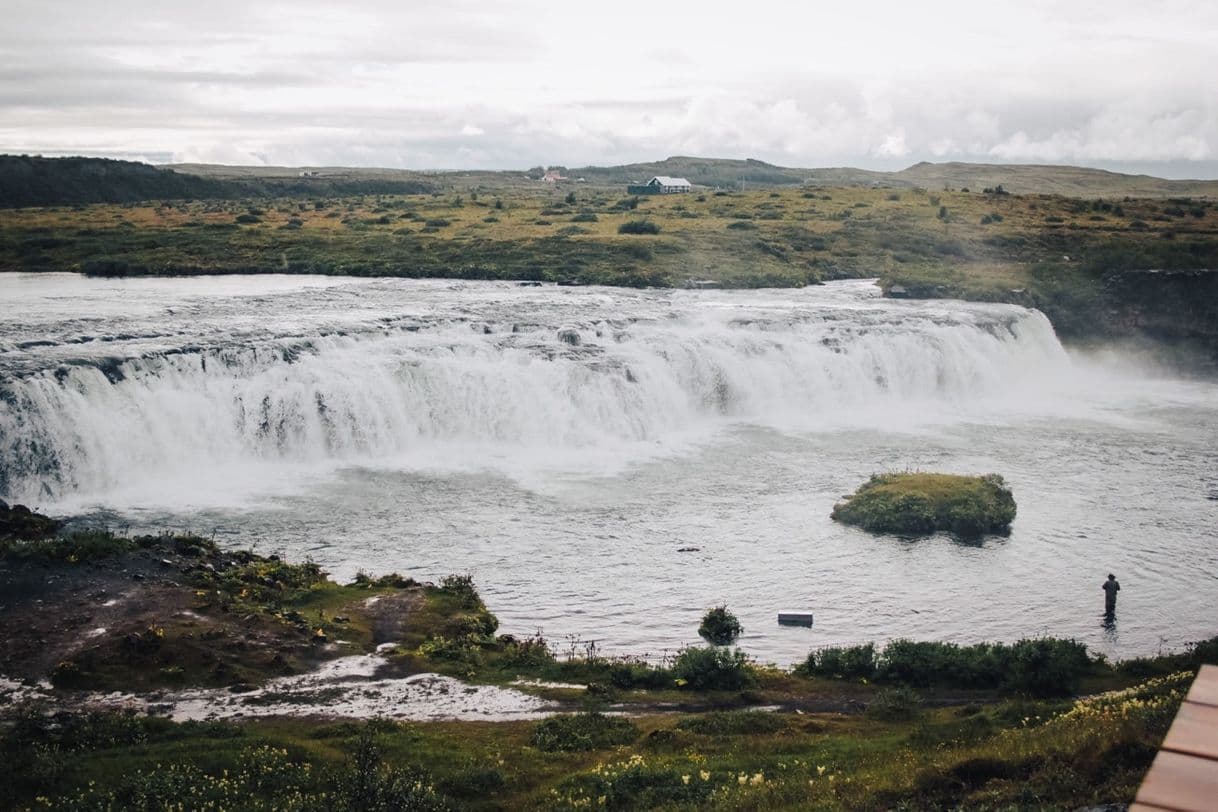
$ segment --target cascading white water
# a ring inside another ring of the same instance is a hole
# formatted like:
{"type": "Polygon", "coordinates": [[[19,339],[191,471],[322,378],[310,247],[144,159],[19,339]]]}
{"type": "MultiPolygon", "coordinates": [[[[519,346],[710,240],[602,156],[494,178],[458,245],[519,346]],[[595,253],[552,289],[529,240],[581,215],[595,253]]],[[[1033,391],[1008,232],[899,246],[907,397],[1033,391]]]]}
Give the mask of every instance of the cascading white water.
{"type": "MultiPolygon", "coordinates": [[[[1003,394],[1068,364],[1047,320],[1037,312],[1006,306],[935,306],[885,302],[857,282],[831,294],[625,293],[606,319],[604,292],[582,298],[558,289],[521,291],[501,284],[492,303],[484,286],[470,295],[433,289],[429,292],[453,311],[418,312],[416,300],[401,302],[409,321],[388,302],[374,330],[363,315],[349,324],[293,331],[287,338],[274,329],[241,342],[185,324],[168,348],[122,339],[101,357],[65,357],[65,341],[12,354],[23,371],[0,387],[0,492],[9,500],[46,501],[74,493],[100,493],[124,483],[186,468],[219,467],[250,461],[350,461],[405,456],[436,442],[491,443],[500,448],[599,450],[712,430],[725,422],[839,424],[886,407],[902,413],[919,404],[954,404],[1003,394]]],[[[301,302],[285,298],[280,312],[292,312],[301,302]]]]}

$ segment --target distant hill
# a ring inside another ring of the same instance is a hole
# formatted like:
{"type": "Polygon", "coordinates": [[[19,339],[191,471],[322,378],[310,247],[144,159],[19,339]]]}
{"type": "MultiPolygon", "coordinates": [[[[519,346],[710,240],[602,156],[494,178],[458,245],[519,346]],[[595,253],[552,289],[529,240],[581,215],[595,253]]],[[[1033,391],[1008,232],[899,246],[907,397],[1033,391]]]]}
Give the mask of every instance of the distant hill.
{"type": "Polygon", "coordinates": [[[96,203],[101,202],[117,203],[143,201],[158,198],[206,198],[227,196],[224,184],[157,168],[144,163],[96,158],[50,158],[4,155],[0,159],[0,208],[96,203]]]}
{"type": "Polygon", "coordinates": [[[609,167],[583,167],[570,169],[567,174],[572,177],[583,177],[590,182],[621,183],[644,181],[656,175],[683,177],[695,184],[712,187],[738,188],[741,182],[763,185],[799,185],[805,182],[805,170],[790,169],[751,159],[721,159],[686,157],[677,156],[660,161],[609,167]]]}
{"type": "Polygon", "coordinates": [[[81,157],[48,158],[29,156],[0,155],[0,208],[134,202],[158,199],[230,199],[266,196],[326,196],[360,194],[409,194],[432,191],[433,185],[415,174],[389,170],[383,172],[342,170],[330,173],[303,176],[298,169],[275,174],[264,171],[246,174],[194,173],[129,161],[81,157]]]}
{"type": "Polygon", "coordinates": [[[976,191],[1001,185],[1006,191],[1019,194],[1055,194],[1078,197],[1218,197],[1218,181],[1192,180],[1168,180],[1145,175],[1129,175],[1102,170],[1069,166],[921,162],[896,173],[849,168],[788,168],[750,159],[717,159],[675,156],[661,161],[609,167],[585,167],[569,169],[568,174],[599,182],[622,183],[644,180],[656,175],[683,177],[698,185],[738,189],[740,185],[773,186],[809,184],[831,186],[877,186],[901,188],[969,188],[976,191]]]}
{"type": "MultiPolygon", "coordinates": [[[[0,208],[130,202],[164,199],[234,199],[254,197],[324,197],[369,194],[411,194],[432,192],[443,186],[496,188],[533,183],[520,171],[424,172],[385,168],[231,166],[192,164],[158,167],[138,162],[93,158],[52,158],[0,155],[0,208]]],[[[730,189],[811,185],[980,190],[999,186],[1015,194],[1054,194],[1076,197],[1218,197],[1218,181],[1165,179],[1068,166],[1009,165],[923,162],[893,173],[852,168],[789,168],[751,159],[723,159],[674,156],[661,161],[606,167],[566,168],[565,175],[604,185],[623,185],[661,175],[684,177],[702,187],[730,189]]]]}
{"type": "Polygon", "coordinates": [[[1001,185],[1007,191],[1019,194],[1043,193],[1077,197],[1125,196],[1138,197],[1218,197],[1218,180],[1169,180],[1146,175],[1131,175],[1090,168],[1055,165],[997,165],[953,162],[945,163],[922,162],[895,173],[890,177],[928,188],[941,188],[945,185],[955,189],[967,187],[976,190],[1001,185]]]}

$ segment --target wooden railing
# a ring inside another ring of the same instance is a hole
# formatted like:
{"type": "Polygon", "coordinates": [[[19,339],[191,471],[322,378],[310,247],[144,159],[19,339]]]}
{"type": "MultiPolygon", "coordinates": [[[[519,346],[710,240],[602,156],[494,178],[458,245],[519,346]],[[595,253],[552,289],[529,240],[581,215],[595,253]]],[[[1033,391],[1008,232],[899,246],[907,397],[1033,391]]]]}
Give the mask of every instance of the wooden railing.
{"type": "Polygon", "coordinates": [[[1218,666],[1205,665],[1201,668],[1140,788],[1130,812],[1157,812],[1162,809],[1189,812],[1204,810],[1218,810],[1218,666]]]}

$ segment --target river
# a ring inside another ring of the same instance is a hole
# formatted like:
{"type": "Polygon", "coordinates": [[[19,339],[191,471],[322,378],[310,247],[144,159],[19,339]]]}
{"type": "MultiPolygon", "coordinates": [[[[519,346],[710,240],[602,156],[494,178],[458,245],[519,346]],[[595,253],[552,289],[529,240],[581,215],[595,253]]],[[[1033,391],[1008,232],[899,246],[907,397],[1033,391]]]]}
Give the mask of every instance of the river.
{"type": "Polygon", "coordinates": [[[1178,379],[1113,355],[1092,358],[1065,351],[1043,315],[1014,305],[885,300],[869,281],[839,282],[800,290],[648,291],[467,282],[279,276],[95,280],[69,274],[0,274],[0,497],[128,532],[180,530],[214,536],[224,544],[313,559],[340,578],[395,570],[423,579],[470,572],[505,633],[542,633],[560,649],[594,639],[602,652],[659,655],[693,642],[703,610],[726,602],[746,627],[739,645],[763,662],[791,665],[817,646],[904,637],[971,642],[1048,634],[1076,638],[1112,658],[1152,654],[1218,633],[1218,384],[1178,379]],[[1003,474],[1014,491],[1019,511],[1010,535],[967,544],[944,534],[915,540],[871,535],[829,520],[832,504],[876,471],[908,470],[1003,474]],[[1101,583],[1111,570],[1123,584],[1115,627],[1103,628],[1101,583]],[[813,628],[778,627],[781,608],[815,612],[813,628]]]}

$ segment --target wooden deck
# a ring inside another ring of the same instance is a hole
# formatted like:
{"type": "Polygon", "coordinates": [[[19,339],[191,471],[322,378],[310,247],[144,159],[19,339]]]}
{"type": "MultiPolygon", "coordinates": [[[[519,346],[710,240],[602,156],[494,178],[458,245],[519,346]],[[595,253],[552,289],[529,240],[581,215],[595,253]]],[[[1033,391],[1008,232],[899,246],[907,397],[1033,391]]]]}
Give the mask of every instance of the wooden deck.
{"type": "Polygon", "coordinates": [[[1218,809],[1218,666],[1205,665],[1201,668],[1140,788],[1130,812],[1158,812],[1165,809],[1186,812],[1218,809]]]}

